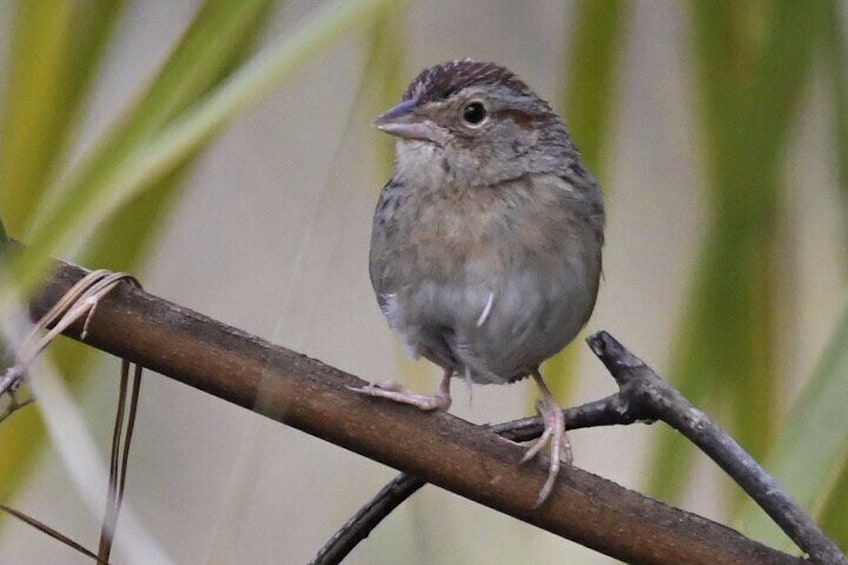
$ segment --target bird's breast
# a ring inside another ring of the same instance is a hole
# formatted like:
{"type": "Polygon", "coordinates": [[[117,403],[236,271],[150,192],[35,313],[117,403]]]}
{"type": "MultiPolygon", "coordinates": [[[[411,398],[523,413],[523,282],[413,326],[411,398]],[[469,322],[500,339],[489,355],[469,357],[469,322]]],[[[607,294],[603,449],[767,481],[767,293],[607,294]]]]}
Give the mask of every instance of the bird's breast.
{"type": "Polygon", "coordinates": [[[573,213],[557,195],[533,191],[529,181],[518,181],[507,187],[453,187],[449,190],[422,192],[413,196],[419,201],[412,206],[418,212],[403,230],[409,259],[413,260],[420,273],[433,278],[458,282],[470,275],[495,276],[510,270],[517,261],[523,262],[529,255],[547,256],[553,261],[566,252],[574,235],[568,232],[574,228],[573,213]]]}

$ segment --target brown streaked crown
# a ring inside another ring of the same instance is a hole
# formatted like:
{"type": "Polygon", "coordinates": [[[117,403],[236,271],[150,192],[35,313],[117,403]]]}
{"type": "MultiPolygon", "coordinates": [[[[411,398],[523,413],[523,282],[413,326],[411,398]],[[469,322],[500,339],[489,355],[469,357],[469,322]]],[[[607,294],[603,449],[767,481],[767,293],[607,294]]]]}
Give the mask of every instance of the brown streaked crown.
{"type": "Polygon", "coordinates": [[[403,100],[417,99],[419,103],[431,102],[446,99],[467,87],[474,85],[501,85],[511,89],[518,93],[532,95],[529,87],[508,69],[491,62],[484,62],[467,59],[461,59],[447,62],[425,69],[412,81],[403,94],[403,100]]]}

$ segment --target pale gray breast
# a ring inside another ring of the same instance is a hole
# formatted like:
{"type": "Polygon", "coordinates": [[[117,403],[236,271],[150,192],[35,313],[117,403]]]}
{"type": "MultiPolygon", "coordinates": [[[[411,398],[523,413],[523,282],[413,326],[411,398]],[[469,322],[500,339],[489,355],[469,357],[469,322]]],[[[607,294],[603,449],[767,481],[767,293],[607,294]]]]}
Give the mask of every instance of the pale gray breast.
{"type": "Polygon", "coordinates": [[[555,177],[518,181],[472,200],[460,191],[452,195],[424,195],[399,190],[378,208],[377,216],[396,206],[395,212],[381,219],[375,216],[371,261],[372,283],[392,328],[402,336],[413,353],[423,355],[443,366],[452,366],[459,374],[467,373],[476,382],[506,382],[522,376],[567,344],[586,322],[594,304],[600,272],[600,248],[602,244],[602,213],[598,219],[598,206],[555,177]],[[414,218],[404,217],[401,208],[417,197],[426,201],[415,203],[420,211],[414,218]],[[449,197],[449,206],[437,200],[449,197]]]}

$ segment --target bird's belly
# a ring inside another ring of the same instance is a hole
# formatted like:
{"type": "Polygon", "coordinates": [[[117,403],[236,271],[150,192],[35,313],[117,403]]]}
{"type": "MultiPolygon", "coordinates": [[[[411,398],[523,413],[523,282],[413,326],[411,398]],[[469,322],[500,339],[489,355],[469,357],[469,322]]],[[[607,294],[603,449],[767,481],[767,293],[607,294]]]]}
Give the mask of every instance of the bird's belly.
{"type": "Polygon", "coordinates": [[[428,279],[393,296],[388,314],[393,327],[402,335],[413,354],[423,356],[444,367],[450,367],[460,375],[482,384],[510,382],[525,376],[543,361],[557,352],[573,338],[587,320],[593,306],[597,287],[585,284],[586,278],[581,266],[572,264],[574,259],[564,259],[555,266],[546,265],[542,268],[531,264],[486,278],[470,276],[461,282],[439,282],[428,279]]]}

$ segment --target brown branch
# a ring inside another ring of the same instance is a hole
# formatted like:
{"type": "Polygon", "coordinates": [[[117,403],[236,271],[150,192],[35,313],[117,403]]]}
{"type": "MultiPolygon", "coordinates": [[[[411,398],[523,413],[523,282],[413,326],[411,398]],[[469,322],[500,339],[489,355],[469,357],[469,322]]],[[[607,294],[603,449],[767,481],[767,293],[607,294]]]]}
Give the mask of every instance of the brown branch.
{"type": "MultiPolygon", "coordinates": [[[[353,394],[344,387],[365,385],[356,377],[126,285],[103,299],[89,323],[86,343],[149,368],[191,386],[418,477],[460,495],[629,563],[746,564],[798,564],[804,561],[749,540],[730,528],[663,504],[572,466],[561,472],[549,501],[541,508],[533,510],[539,487],[547,477],[544,461],[518,466],[525,449],[491,432],[445,413],[425,413],[413,408],[353,394]]],[[[85,272],[71,265],[61,265],[31,306],[33,317],[41,317],[85,272]]],[[[79,339],[80,323],[67,329],[66,334],[79,339]]]]}

